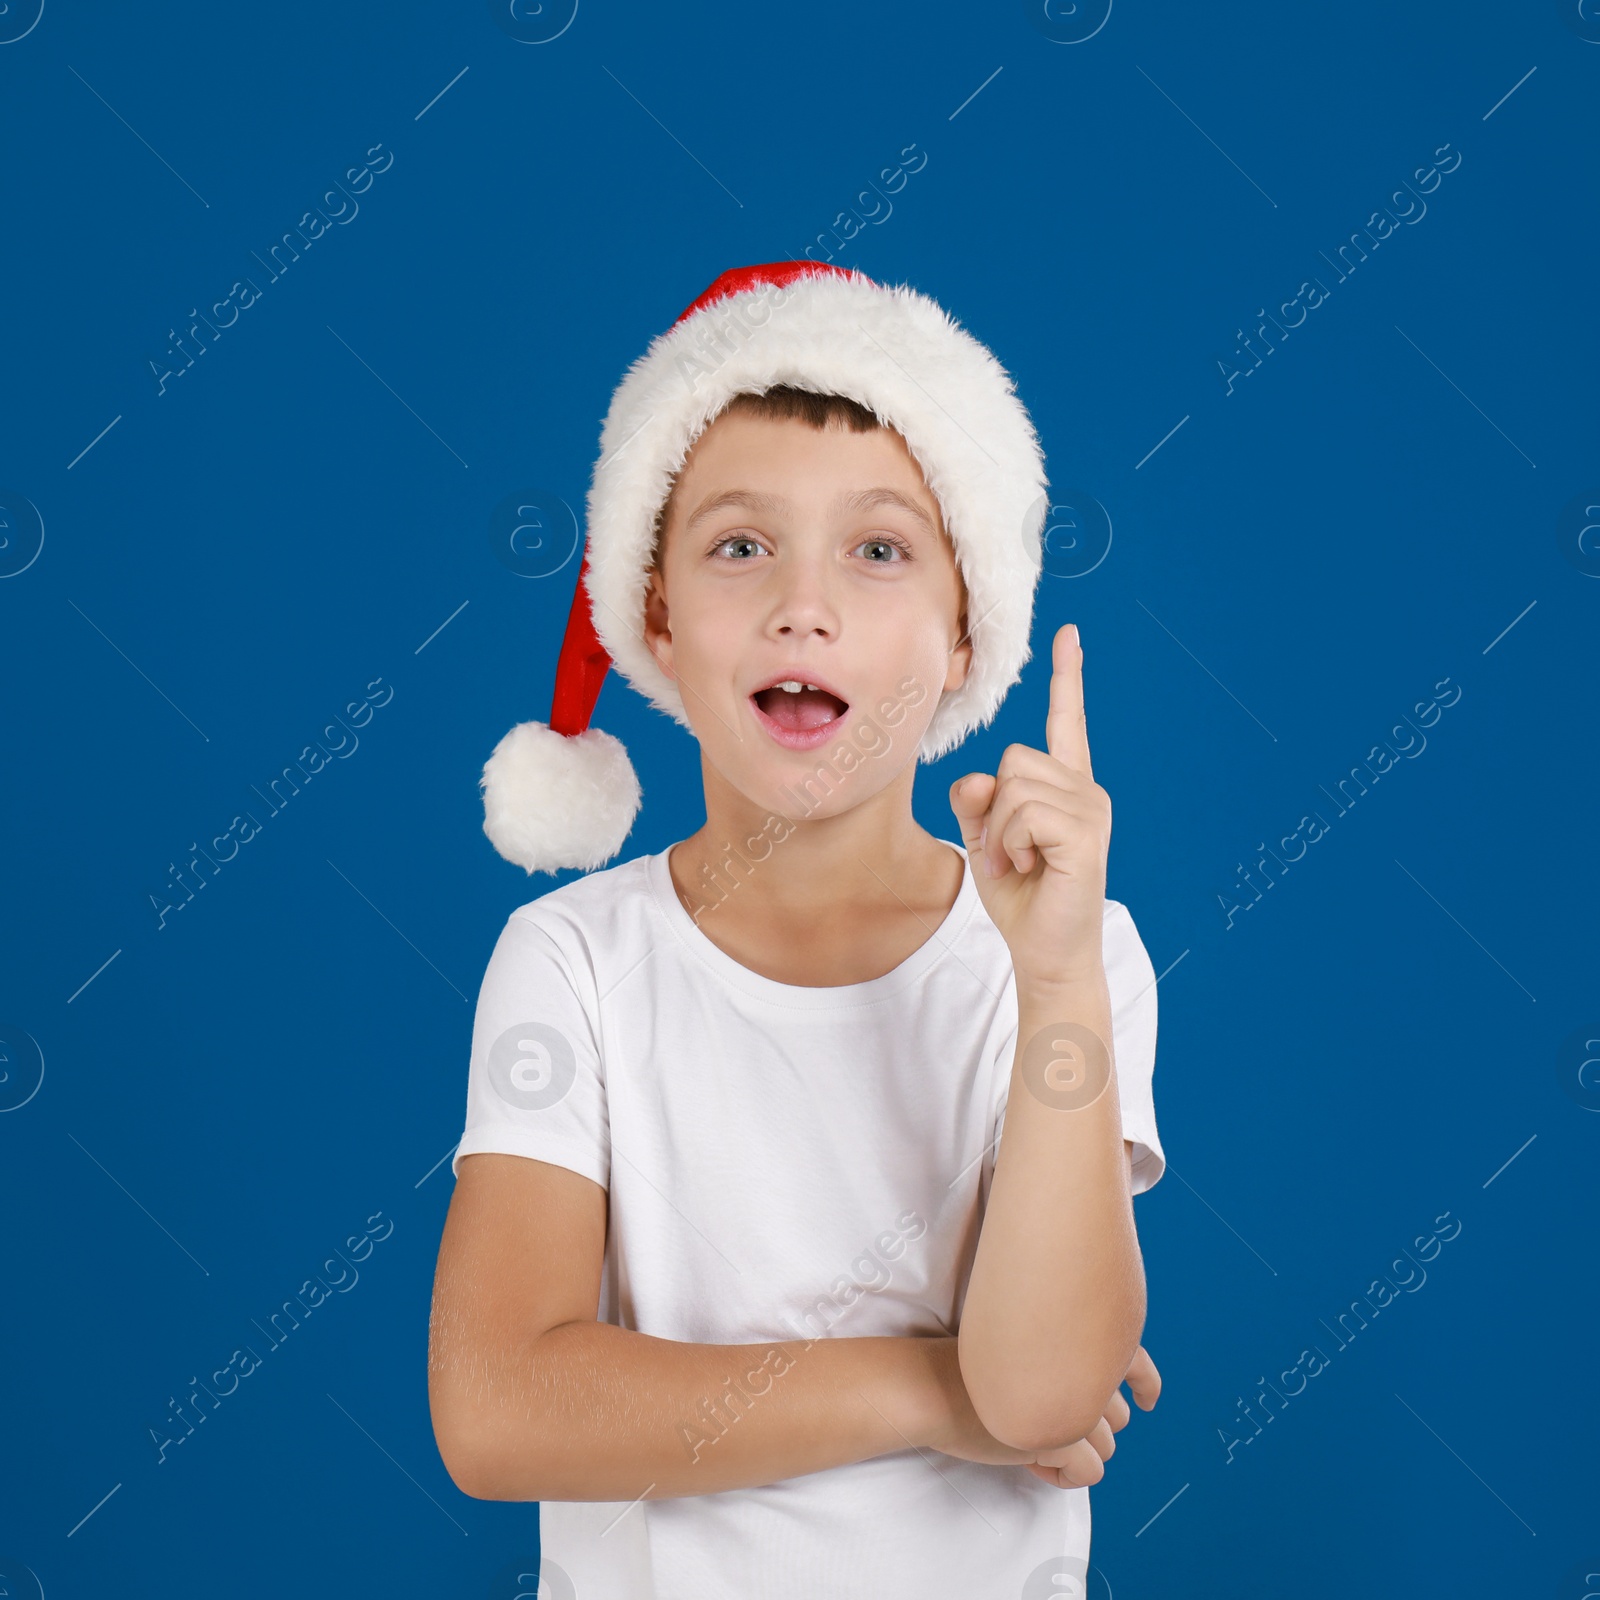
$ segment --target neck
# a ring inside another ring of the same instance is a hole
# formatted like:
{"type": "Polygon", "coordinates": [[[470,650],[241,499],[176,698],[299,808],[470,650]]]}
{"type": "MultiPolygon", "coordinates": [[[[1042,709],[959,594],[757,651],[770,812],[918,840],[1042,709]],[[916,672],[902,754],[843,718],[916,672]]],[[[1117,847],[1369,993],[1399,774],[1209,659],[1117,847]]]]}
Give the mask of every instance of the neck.
{"type": "MultiPolygon", "coordinates": [[[[849,904],[926,901],[929,875],[960,884],[959,865],[949,850],[915,822],[911,807],[915,762],[895,777],[889,786],[837,815],[817,815],[829,802],[822,785],[796,782],[781,789],[772,808],[763,807],[731,786],[701,755],[707,819],[703,827],[674,848],[669,859],[675,881],[693,913],[701,906],[724,903],[737,891],[739,915],[803,915],[849,904]]],[[[830,785],[835,795],[848,788],[849,779],[834,777],[830,785]]]]}

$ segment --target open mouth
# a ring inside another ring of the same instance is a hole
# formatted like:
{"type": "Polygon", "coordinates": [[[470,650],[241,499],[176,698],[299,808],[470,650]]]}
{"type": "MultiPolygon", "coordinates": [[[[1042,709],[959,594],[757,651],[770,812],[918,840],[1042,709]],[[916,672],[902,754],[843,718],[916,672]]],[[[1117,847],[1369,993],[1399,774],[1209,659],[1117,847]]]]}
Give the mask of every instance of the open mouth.
{"type": "Polygon", "coordinates": [[[793,748],[807,748],[823,742],[834,733],[849,709],[849,703],[828,690],[797,680],[788,680],[753,693],[750,698],[762,723],[778,741],[793,748]]]}

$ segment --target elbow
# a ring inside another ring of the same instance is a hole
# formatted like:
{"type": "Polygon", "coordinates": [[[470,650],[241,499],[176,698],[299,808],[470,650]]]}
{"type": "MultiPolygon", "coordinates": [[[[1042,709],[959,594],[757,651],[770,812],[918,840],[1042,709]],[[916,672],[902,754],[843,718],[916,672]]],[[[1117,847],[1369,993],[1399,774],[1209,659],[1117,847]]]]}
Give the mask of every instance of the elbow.
{"type": "Polygon", "coordinates": [[[1102,1421],[1132,1358],[1093,1369],[1067,1369],[1056,1351],[1053,1358],[1034,1364],[1010,1359],[1000,1366],[968,1360],[966,1351],[961,1354],[961,1371],[968,1395],[979,1421],[996,1440],[1010,1448],[1035,1453],[1055,1449],[1085,1438],[1102,1421]]]}
{"type": "Polygon", "coordinates": [[[501,1500],[506,1497],[494,1493],[469,1465],[445,1459],[445,1465],[452,1482],[459,1492],[469,1498],[487,1501],[501,1500]]]}
{"type": "Polygon", "coordinates": [[[970,1360],[964,1350],[960,1354],[961,1375],[971,1404],[980,1423],[995,1440],[1010,1448],[1035,1453],[1063,1446],[1087,1436],[1103,1413],[1103,1407],[1090,1415],[1085,1389],[1060,1372],[1037,1372],[1008,1361],[1004,1370],[970,1360]]]}
{"type": "Polygon", "coordinates": [[[437,1340],[430,1340],[427,1381],[429,1414],[436,1447],[441,1461],[454,1486],[462,1493],[472,1498],[494,1498],[484,1492],[483,1455],[480,1445],[482,1431],[474,1408],[452,1365],[443,1360],[437,1340]]]}
{"type": "Polygon", "coordinates": [[[526,1460],[519,1461],[514,1471],[479,1441],[453,1437],[447,1441],[435,1431],[441,1459],[451,1480],[459,1491],[470,1498],[484,1501],[519,1502],[549,1498],[530,1474],[526,1460]]]}
{"type": "Polygon", "coordinates": [[[532,1472],[525,1453],[513,1463],[503,1445],[503,1427],[493,1413],[461,1394],[451,1395],[436,1385],[430,1396],[430,1411],[436,1447],[447,1474],[457,1489],[470,1498],[487,1501],[520,1501],[543,1498],[530,1484],[539,1474],[532,1472]]]}
{"type": "Polygon", "coordinates": [[[1009,1404],[980,1407],[974,1402],[975,1411],[986,1430],[1003,1445],[1033,1455],[1060,1448],[1085,1438],[1102,1418],[1104,1409],[1096,1411],[1091,1419],[1083,1408],[1071,1405],[1070,1397],[1034,1395],[1018,1397],[1009,1404]]]}
{"type": "Polygon", "coordinates": [[[457,1489],[469,1498],[490,1501],[521,1500],[540,1497],[524,1491],[530,1476],[526,1442],[522,1458],[513,1463],[508,1445],[508,1422],[493,1361],[474,1346],[447,1343],[435,1333],[430,1339],[427,1379],[428,1404],[435,1445],[446,1472],[457,1489]]]}
{"type": "Polygon", "coordinates": [[[457,1422],[443,1420],[436,1411],[433,1420],[436,1446],[445,1469],[453,1484],[464,1495],[479,1500],[498,1500],[506,1497],[497,1492],[482,1449],[457,1422]]]}

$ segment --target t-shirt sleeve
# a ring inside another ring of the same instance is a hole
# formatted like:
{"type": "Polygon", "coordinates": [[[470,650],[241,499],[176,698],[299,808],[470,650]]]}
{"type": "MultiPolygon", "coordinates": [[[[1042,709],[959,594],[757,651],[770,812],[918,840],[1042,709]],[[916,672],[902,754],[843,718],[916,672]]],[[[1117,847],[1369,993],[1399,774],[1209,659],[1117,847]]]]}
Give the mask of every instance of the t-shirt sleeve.
{"type": "MultiPolygon", "coordinates": [[[[1136,1195],[1151,1188],[1165,1171],[1165,1160],[1158,1133],[1153,1098],[1153,1077],[1157,1023],[1157,988],[1155,971],[1128,909],[1121,903],[1107,900],[1103,926],[1103,958],[1112,1010],[1114,1066],[1118,1085],[1123,1137],[1133,1143],[1131,1192],[1136,1195]]],[[[1012,1063],[1016,1046],[1016,1028],[1013,1022],[995,1064],[998,1095],[995,1135],[989,1151],[992,1162],[1003,1127],[1012,1063]]]]}
{"type": "Polygon", "coordinates": [[[592,977],[585,962],[572,960],[560,942],[525,907],[513,912],[497,940],[480,987],[472,1032],[464,1132],[451,1164],[456,1175],[463,1155],[490,1152],[521,1155],[565,1167],[608,1187],[610,1160],[609,1121],[592,977]]]}

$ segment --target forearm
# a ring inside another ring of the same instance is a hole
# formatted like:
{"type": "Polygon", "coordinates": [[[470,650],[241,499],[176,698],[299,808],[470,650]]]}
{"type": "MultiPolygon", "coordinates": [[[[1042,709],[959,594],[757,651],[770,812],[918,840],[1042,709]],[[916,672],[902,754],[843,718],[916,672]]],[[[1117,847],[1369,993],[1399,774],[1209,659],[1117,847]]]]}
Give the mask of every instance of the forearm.
{"type": "Polygon", "coordinates": [[[1023,1449],[1077,1436],[1101,1415],[1138,1345],[1146,1310],[1144,1277],[1127,1177],[1111,1038],[1110,1000],[1102,971],[1066,986],[1018,991],[1019,1029],[1001,1145],[962,1314],[959,1351],[962,1372],[977,1412],[995,1436],[1023,1449]],[[1079,1029],[1087,1047],[1073,1043],[1079,1029]]]}
{"type": "Polygon", "coordinates": [[[736,1345],[689,1344],[657,1338],[598,1322],[570,1322],[540,1335],[516,1361],[500,1361],[475,1406],[473,1490],[481,1498],[505,1500],[626,1500],[696,1495],[771,1483],[919,1444],[939,1401],[932,1339],[867,1337],[736,1345]]]}

